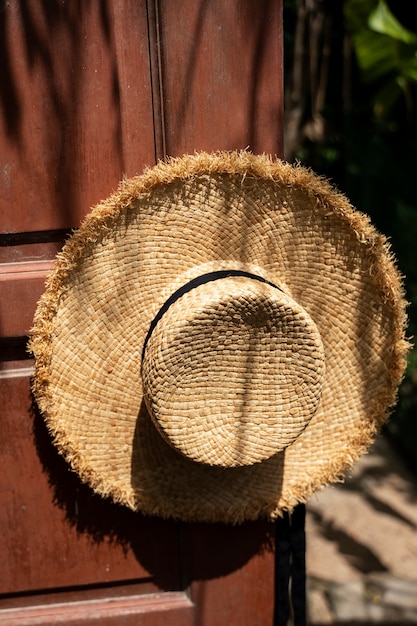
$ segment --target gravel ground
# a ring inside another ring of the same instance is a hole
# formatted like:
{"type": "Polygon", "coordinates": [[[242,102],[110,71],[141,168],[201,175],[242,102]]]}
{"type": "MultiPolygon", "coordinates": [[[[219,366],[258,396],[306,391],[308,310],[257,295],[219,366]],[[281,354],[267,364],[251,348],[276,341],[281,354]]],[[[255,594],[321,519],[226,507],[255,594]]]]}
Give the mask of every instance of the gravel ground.
{"type": "Polygon", "coordinates": [[[390,442],[380,436],[368,454],[364,456],[344,483],[325,488],[310,500],[307,509],[307,559],[309,623],[314,625],[334,623],[362,625],[376,623],[388,625],[417,624],[417,476],[410,471],[390,442]]]}

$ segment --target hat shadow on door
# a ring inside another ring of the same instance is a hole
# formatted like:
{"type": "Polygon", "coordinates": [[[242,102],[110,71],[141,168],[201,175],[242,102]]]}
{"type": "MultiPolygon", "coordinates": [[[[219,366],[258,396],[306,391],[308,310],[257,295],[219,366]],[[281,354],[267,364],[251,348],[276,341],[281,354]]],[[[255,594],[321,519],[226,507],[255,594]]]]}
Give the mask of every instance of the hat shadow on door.
{"type": "MultiPolygon", "coordinates": [[[[95,494],[89,486],[83,483],[56,449],[36,404],[32,399],[33,431],[36,451],[53,496],[51,505],[64,511],[66,523],[78,533],[88,535],[89,540],[95,544],[108,543],[121,545],[125,554],[131,552],[160,588],[166,590],[172,590],[178,587],[178,579],[166,565],[164,553],[167,549],[174,564],[180,571],[181,587],[187,586],[192,580],[205,580],[226,575],[240,568],[254,556],[273,549],[275,528],[273,523],[266,520],[248,521],[237,525],[218,523],[214,524],[202,522],[184,522],[143,515],[95,494]],[[177,542],[178,546],[172,546],[172,537],[177,542]]],[[[138,424],[146,419],[146,428],[156,430],[146,410],[143,406],[138,415],[138,424]]],[[[135,443],[133,455],[139,452],[135,443]]]]}

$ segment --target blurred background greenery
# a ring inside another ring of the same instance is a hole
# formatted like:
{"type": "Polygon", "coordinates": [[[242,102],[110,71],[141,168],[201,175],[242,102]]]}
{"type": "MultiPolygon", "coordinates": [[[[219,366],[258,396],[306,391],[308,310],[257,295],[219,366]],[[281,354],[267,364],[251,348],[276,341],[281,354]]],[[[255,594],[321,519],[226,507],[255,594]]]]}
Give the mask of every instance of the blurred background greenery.
{"type": "MultiPolygon", "coordinates": [[[[368,213],[376,226],[389,238],[401,272],[405,275],[406,294],[409,302],[409,337],[415,337],[417,327],[417,18],[414,1],[406,0],[284,0],[285,100],[285,158],[290,161],[299,161],[332,180],[359,210],[368,213]]],[[[399,403],[386,429],[387,434],[393,437],[411,463],[417,471],[417,351],[415,347],[411,351],[406,375],[400,390],[399,403]]]]}

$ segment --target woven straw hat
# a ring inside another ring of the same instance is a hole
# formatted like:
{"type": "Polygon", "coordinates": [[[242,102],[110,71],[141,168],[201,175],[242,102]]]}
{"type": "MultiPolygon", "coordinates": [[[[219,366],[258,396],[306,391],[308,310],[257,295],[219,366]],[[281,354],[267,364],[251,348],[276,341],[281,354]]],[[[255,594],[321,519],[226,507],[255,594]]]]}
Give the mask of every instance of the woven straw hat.
{"type": "Polygon", "coordinates": [[[34,393],[56,444],[76,472],[97,492],[144,513],[189,520],[237,522],[262,516],[272,519],[302,501],[326,483],[334,481],[365,451],[393,404],[405,364],[405,306],[400,278],[384,237],[376,232],[366,216],[355,211],[344,197],[310,171],[261,156],[234,152],[188,156],[163,162],[136,178],[124,181],[117,192],[94,209],[60,252],[36,314],[29,345],[35,357],[34,393]]]}

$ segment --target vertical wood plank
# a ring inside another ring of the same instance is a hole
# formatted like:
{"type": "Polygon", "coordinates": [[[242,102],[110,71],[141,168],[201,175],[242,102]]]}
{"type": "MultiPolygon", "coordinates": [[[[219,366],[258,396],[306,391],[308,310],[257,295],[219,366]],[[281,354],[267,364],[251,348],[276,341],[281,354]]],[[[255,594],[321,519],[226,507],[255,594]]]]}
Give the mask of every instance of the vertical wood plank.
{"type": "Polygon", "coordinates": [[[264,626],[273,624],[274,598],[274,524],[263,521],[248,522],[238,526],[227,525],[187,524],[183,543],[185,568],[190,581],[191,598],[198,608],[199,626],[264,626]]]}
{"type": "Polygon", "coordinates": [[[90,207],[113,191],[123,175],[140,172],[145,164],[154,164],[154,145],[146,7],[144,2],[129,1],[117,3],[106,0],[99,2],[68,2],[28,0],[24,2],[5,3],[0,13],[0,143],[2,147],[2,163],[0,173],[0,231],[5,232],[39,231],[77,226],[90,207]]]}
{"type": "Polygon", "coordinates": [[[196,150],[240,149],[249,148],[255,152],[282,154],[282,44],[281,3],[274,0],[236,0],[230,3],[219,0],[183,0],[180,10],[177,3],[170,0],[159,0],[161,63],[166,149],[169,154],[178,155],[196,150]]]}
{"type": "MultiPolygon", "coordinates": [[[[261,0],[256,3],[246,0],[227,3],[217,0],[184,0],[179,11],[178,5],[170,0],[158,0],[160,60],[165,147],[168,154],[177,155],[195,150],[246,149],[283,156],[282,6],[280,1],[261,0]]],[[[184,532],[183,555],[186,581],[190,586],[191,596],[197,607],[199,626],[220,626],[226,623],[230,626],[264,626],[273,623],[275,558],[273,549],[275,526],[260,521],[236,527],[217,525],[186,525],[184,532]]]]}

